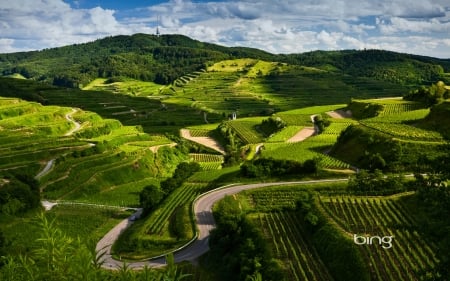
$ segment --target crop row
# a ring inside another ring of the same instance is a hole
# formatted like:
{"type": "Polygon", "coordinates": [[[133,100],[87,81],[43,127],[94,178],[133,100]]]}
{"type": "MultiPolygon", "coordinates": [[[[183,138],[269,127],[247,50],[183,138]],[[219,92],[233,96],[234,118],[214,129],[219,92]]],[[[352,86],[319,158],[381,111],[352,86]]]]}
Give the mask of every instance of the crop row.
{"type": "Polygon", "coordinates": [[[413,111],[424,107],[421,103],[411,102],[404,102],[406,103],[401,103],[383,104],[383,110],[380,114],[381,116],[384,115],[388,115],[397,114],[405,112],[413,111]]]}
{"type": "Polygon", "coordinates": [[[291,114],[281,113],[277,113],[276,116],[281,118],[287,125],[292,126],[312,126],[312,122],[310,116],[311,115],[299,114],[291,114]]]}
{"type": "Polygon", "coordinates": [[[160,207],[154,211],[146,222],[146,233],[149,234],[161,235],[163,230],[167,225],[172,214],[175,210],[178,207],[192,201],[200,192],[200,190],[204,188],[205,184],[188,184],[183,185],[170,194],[170,196],[164,200],[160,207]]]}
{"type": "Polygon", "coordinates": [[[407,140],[426,141],[443,141],[443,138],[439,132],[426,130],[412,126],[407,125],[403,124],[393,123],[385,123],[365,122],[364,125],[368,127],[399,138],[407,140]]]}
{"type": "Polygon", "coordinates": [[[396,123],[409,122],[416,121],[420,120],[424,118],[429,114],[430,110],[431,109],[417,109],[419,110],[408,111],[396,114],[385,115],[381,115],[373,118],[365,119],[364,121],[365,123],[369,122],[388,123],[396,123]]]}
{"type": "Polygon", "coordinates": [[[323,133],[321,134],[335,135],[337,136],[350,125],[354,124],[354,122],[331,122],[331,124],[327,127],[325,129],[323,133]]]}
{"type": "Polygon", "coordinates": [[[321,152],[319,151],[324,151],[332,145],[336,139],[336,135],[320,135],[316,137],[312,137],[301,142],[284,144],[286,143],[267,143],[263,146],[266,148],[262,151],[262,156],[267,158],[270,157],[277,159],[285,159],[303,162],[309,159],[319,159],[319,166],[326,168],[347,168],[351,167],[346,163],[321,152]],[[323,140],[327,140],[329,142],[323,142],[323,140]],[[321,138],[320,142],[317,138],[321,138]]]}
{"type": "Polygon", "coordinates": [[[416,227],[415,222],[408,214],[404,207],[395,200],[346,197],[332,197],[328,198],[321,198],[320,203],[323,208],[331,218],[335,220],[345,231],[363,236],[378,236],[382,237],[389,236],[393,236],[391,246],[383,243],[378,240],[374,243],[369,245],[361,245],[360,249],[363,253],[364,257],[371,266],[371,271],[373,280],[418,280],[421,273],[434,267],[437,261],[433,249],[433,244],[429,243],[414,230],[416,227]]]}
{"type": "Polygon", "coordinates": [[[189,155],[192,160],[196,162],[223,162],[224,159],[222,155],[213,154],[197,153],[190,153],[189,155]]]}
{"type": "Polygon", "coordinates": [[[202,171],[206,171],[217,170],[222,168],[222,162],[199,162],[199,164],[201,168],[202,171]]]}
{"type": "Polygon", "coordinates": [[[210,131],[208,130],[192,129],[189,130],[191,136],[194,137],[208,137],[210,133],[210,131]]]}
{"type": "Polygon", "coordinates": [[[93,177],[106,169],[116,166],[120,166],[126,163],[130,163],[134,160],[132,158],[131,160],[114,153],[106,153],[104,154],[96,155],[80,158],[68,159],[68,161],[58,161],[54,168],[54,171],[44,178],[44,191],[49,198],[56,198],[84,185],[93,177]]]}
{"type": "Polygon", "coordinates": [[[230,121],[226,123],[228,127],[232,128],[236,133],[242,141],[243,141],[247,144],[254,143],[259,143],[263,141],[262,137],[254,128],[256,124],[254,122],[250,122],[235,120],[237,121],[230,121]]]}
{"type": "Polygon", "coordinates": [[[262,228],[266,238],[274,249],[276,258],[281,259],[287,266],[285,267],[290,280],[332,280],[327,269],[324,265],[309,241],[306,238],[304,231],[295,219],[293,214],[289,212],[270,212],[268,213],[259,214],[259,223],[262,228]]]}
{"type": "Polygon", "coordinates": [[[298,133],[303,127],[301,126],[287,126],[280,131],[276,133],[272,136],[267,139],[267,142],[285,142],[298,133]]]}

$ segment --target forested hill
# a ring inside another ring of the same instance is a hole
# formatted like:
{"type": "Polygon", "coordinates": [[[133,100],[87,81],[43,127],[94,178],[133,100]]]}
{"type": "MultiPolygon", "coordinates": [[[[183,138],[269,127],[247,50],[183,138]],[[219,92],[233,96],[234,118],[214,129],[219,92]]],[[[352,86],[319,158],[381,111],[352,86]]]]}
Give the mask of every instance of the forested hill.
{"type": "Polygon", "coordinates": [[[19,73],[25,77],[47,82],[60,86],[78,87],[82,84],[86,84],[95,77],[112,77],[123,76],[146,81],[152,81],[162,84],[167,84],[184,74],[205,68],[206,64],[226,59],[245,57],[272,60],[274,55],[258,50],[247,48],[229,48],[194,40],[182,35],[164,35],[160,36],[140,34],[129,36],[120,35],[97,40],[93,42],[37,51],[6,54],[0,55],[0,72],[4,75],[19,73]]]}
{"type": "Polygon", "coordinates": [[[401,84],[425,84],[439,80],[445,80],[444,72],[450,72],[450,60],[445,60],[376,50],[360,51],[318,51],[300,54],[284,55],[277,55],[256,49],[240,47],[227,47],[198,41],[182,35],[165,35],[159,36],[143,34],[136,34],[129,36],[115,36],[97,40],[93,42],[37,51],[6,54],[0,54],[0,73],[4,76],[18,73],[27,78],[67,87],[79,87],[98,77],[116,77],[121,76],[164,84],[170,83],[182,75],[205,68],[209,64],[225,59],[250,58],[316,67],[331,71],[341,72],[353,76],[362,76],[389,81],[401,84]]]}

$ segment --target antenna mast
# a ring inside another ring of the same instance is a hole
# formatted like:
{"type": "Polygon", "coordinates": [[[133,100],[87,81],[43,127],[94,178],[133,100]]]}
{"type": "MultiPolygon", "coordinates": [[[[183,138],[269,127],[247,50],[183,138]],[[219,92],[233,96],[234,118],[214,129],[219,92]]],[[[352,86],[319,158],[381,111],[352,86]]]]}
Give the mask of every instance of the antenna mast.
{"type": "Polygon", "coordinates": [[[159,25],[160,18],[161,17],[157,16],[157,21],[156,36],[159,37],[160,36],[159,25]]]}

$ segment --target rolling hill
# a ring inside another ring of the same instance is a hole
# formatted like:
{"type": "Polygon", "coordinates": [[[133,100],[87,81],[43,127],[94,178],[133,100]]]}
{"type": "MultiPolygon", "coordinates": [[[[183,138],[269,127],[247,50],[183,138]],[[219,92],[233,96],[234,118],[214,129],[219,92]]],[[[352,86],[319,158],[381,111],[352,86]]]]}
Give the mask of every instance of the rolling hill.
{"type": "Polygon", "coordinates": [[[101,270],[93,252],[84,247],[87,241],[97,241],[123,219],[129,226],[112,248],[114,258],[126,260],[149,258],[171,252],[196,238],[195,226],[204,220],[196,218],[191,207],[196,197],[218,187],[240,183],[268,183],[272,185],[300,180],[297,185],[252,190],[228,197],[214,208],[217,227],[211,235],[209,254],[199,259],[199,265],[180,265],[181,271],[169,266],[168,271],[193,273],[185,280],[220,281],[229,273],[228,280],[416,280],[443,276],[448,272],[448,184],[449,89],[450,61],[377,50],[318,51],[301,54],[279,55],[248,48],[231,48],[200,42],[181,35],[136,35],[105,38],[89,43],[25,53],[0,54],[0,131],[0,257],[0,279],[7,275],[45,281],[45,276],[65,276],[68,271],[80,272],[76,258],[84,258],[82,268],[98,280],[152,280],[146,275],[162,272],[147,269],[135,274],[125,263],[119,271],[101,270]],[[359,245],[351,238],[362,234],[395,237],[388,250],[380,245],[359,245]],[[41,199],[51,200],[55,207],[40,217],[55,221],[35,223],[41,199]],[[434,96],[436,103],[432,105],[418,99],[406,100],[401,97],[409,93],[434,96]],[[136,217],[127,218],[136,207],[147,207],[148,214],[135,221],[136,217]],[[56,248],[85,250],[90,253],[67,251],[47,253],[46,240],[56,248]],[[401,175],[419,171],[416,180],[401,175]],[[441,173],[423,178],[420,174],[441,173]],[[142,201],[151,201],[150,207],[142,201]]]}
{"type": "Polygon", "coordinates": [[[37,51],[6,54],[0,54],[0,72],[4,75],[19,73],[27,78],[68,87],[81,87],[99,76],[108,78],[121,76],[164,84],[170,83],[181,76],[205,68],[213,63],[226,59],[250,58],[281,62],[297,65],[310,66],[333,72],[343,73],[355,77],[367,77],[399,84],[418,84],[432,82],[446,78],[444,74],[450,70],[450,61],[446,60],[377,50],[369,50],[357,51],[353,50],[341,51],[318,51],[300,54],[280,55],[271,54],[260,50],[240,47],[225,47],[209,43],[205,43],[180,35],[166,35],[158,36],[142,34],[137,34],[129,36],[115,36],[97,40],[93,42],[37,51]]]}

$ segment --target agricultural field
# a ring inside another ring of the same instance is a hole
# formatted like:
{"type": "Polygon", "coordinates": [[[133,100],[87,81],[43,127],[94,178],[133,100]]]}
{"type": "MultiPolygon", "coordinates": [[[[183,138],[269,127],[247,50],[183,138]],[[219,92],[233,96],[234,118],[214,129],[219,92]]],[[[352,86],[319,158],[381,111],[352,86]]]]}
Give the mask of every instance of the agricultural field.
{"type": "Polygon", "coordinates": [[[156,98],[160,95],[162,95],[162,91],[166,88],[164,86],[151,82],[146,82],[137,80],[127,79],[120,79],[123,81],[112,82],[105,78],[97,78],[84,87],[83,86],[83,90],[107,91],[118,94],[124,94],[138,97],[141,96],[151,96],[152,98],[156,98]]]}
{"type": "Polygon", "coordinates": [[[334,186],[316,185],[308,187],[274,187],[240,193],[237,198],[249,217],[262,231],[270,246],[271,251],[277,259],[282,261],[288,280],[331,280],[330,274],[312,242],[305,223],[301,221],[295,210],[297,200],[303,196],[306,190],[315,190],[318,194],[318,198],[315,203],[328,220],[337,226],[338,230],[345,234],[348,240],[353,239],[352,233],[362,236],[393,236],[390,245],[387,240],[382,243],[378,240],[370,245],[355,245],[369,267],[370,280],[419,280],[419,276],[425,272],[433,269],[438,261],[435,255],[436,245],[429,241],[418,232],[417,222],[410,214],[407,205],[403,204],[402,198],[411,194],[382,197],[362,197],[346,195],[345,184],[338,184],[334,186]]]}
{"type": "Polygon", "coordinates": [[[444,140],[441,134],[435,131],[419,128],[415,125],[429,114],[430,110],[429,108],[424,108],[423,103],[402,100],[401,98],[392,98],[390,99],[385,99],[369,100],[359,101],[369,104],[377,104],[382,105],[383,109],[378,116],[361,120],[360,121],[361,124],[368,127],[400,139],[403,141],[418,141],[442,143],[444,140]]]}
{"type": "Polygon", "coordinates": [[[289,128],[299,128],[296,126],[289,126],[280,132],[269,138],[268,142],[264,144],[264,147],[261,153],[261,157],[271,157],[277,159],[286,159],[299,161],[303,162],[309,159],[317,159],[320,167],[332,169],[346,169],[350,168],[350,165],[340,160],[327,155],[327,152],[336,141],[341,131],[355,122],[351,120],[339,119],[340,120],[333,121],[321,134],[310,137],[302,141],[291,143],[284,141],[286,138],[286,133],[291,134],[293,129],[289,128]]]}
{"type": "Polygon", "coordinates": [[[162,202],[159,207],[154,210],[145,221],[139,221],[130,228],[119,240],[114,247],[114,253],[128,259],[138,259],[158,256],[162,254],[167,253],[185,244],[194,237],[193,221],[190,214],[191,210],[190,204],[200,193],[206,190],[207,183],[190,183],[188,182],[179,187],[162,202]]]}
{"type": "MultiPolygon", "coordinates": [[[[201,169],[167,194],[144,219],[137,220],[121,237],[113,248],[114,256],[132,260],[162,255],[180,247],[195,237],[195,225],[191,207],[195,198],[208,190],[231,183],[261,181],[243,176],[239,166],[242,162],[268,158],[301,162],[315,159],[319,170],[310,175],[293,175],[297,178],[340,175],[345,178],[359,170],[358,163],[332,153],[341,134],[351,126],[361,126],[388,136],[391,142],[410,143],[414,150],[402,145],[404,155],[443,145],[446,140],[441,134],[418,125],[432,112],[422,104],[389,97],[401,95],[406,87],[384,81],[344,76],[340,73],[317,68],[253,59],[237,59],[221,61],[197,71],[180,76],[170,84],[164,85],[130,79],[109,80],[100,77],[85,86],[83,91],[47,86],[29,81],[4,80],[10,94],[40,102],[33,102],[14,97],[0,97],[0,188],[7,183],[10,172],[24,174],[36,182],[42,198],[60,203],[46,214],[71,237],[97,240],[118,222],[131,214],[131,209],[140,207],[140,192],[149,186],[161,187],[161,182],[172,177],[179,162],[197,162],[201,169]],[[345,109],[354,96],[354,101],[383,106],[378,116],[358,120],[337,114],[329,116],[328,112],[345,109]],[[280,118],[287,126],[269,136],[260,131],[261,122],[269,117],[280,118]],[[187,132],[193,138],[208,138],[221,147],[219,151],[180,139],[180,132],[187,132]],[[233,155],[227,150],[231,145],[216,130],[222,123],[239,139],[233,155]],[[298,141],[289,140],[306,127],[313,135],[298,141]],[[313,120],[318,114],[326,125],[320,128],[313,120]],[[230,120],[233,113],[237,115],[237,120],[230,120]]],[[[392,250],[387,251],[374,245],[359,248],[366,264],[370,266],[371,280],[418,280],[422,272],[431,270],[440,262],[435,254],[437,245],[428,242],[417,230],[417,223],[399,199],[388,197],[358,197],[349,195],[344,184],[320,184],[309,187],[319,193],[317,206],[343,234],[380,235],[387,233],[395,237],[392,250]]],[[[295,211],[296,201],[305,190],[294,187],[256,190],[237,195],[249,219],[263,232],[265,240],[286,274],[288,280],[332,280],[332,274],[311,242],[311,237],[295,211]]],[[[17,230],[24,232],[25,226],[7,221],[1,229],[9,240],[17,230]]],[[[20,252],[19,244],[27,238],[22,233],[14,244],[20,252]]],[[[24,225],[32,220],[24,216],[24,225]]],[[[363,150],[360,155],[369,155],[368,150],[363,150]]],[[[353,146],[349,153],[356,153],[353,146]]]]}
{"type": "Polygon", "coordinates": [[[202,170],[206,171],[210,170],[214,170],[221,169],[224,161],[224,159],[223,155],[212,154],[200,153],[193,153],[189,154],[189,156],[192,162],[193,161],[199,163],[202,170]]]}
{"type": "Polygon", "coordinates": [[[417,232],[417,224],[405,207],[399,200],[387,198],[353,197],[320,197],[319,201],[322,208],[327,212],[328,216],[344,230],[349,233],[354,233],[364,237],[377,236],[381,237],[392,236],[392,243],[387,245],[387,239],[381,243],[377,241],[370,245],[361,245],[360,250],[363,254],[366,264],[370,264],[371,280],[418,280],[420,274],[435,267],[438,261],[435,255],[436,245],[417,232]]]}

